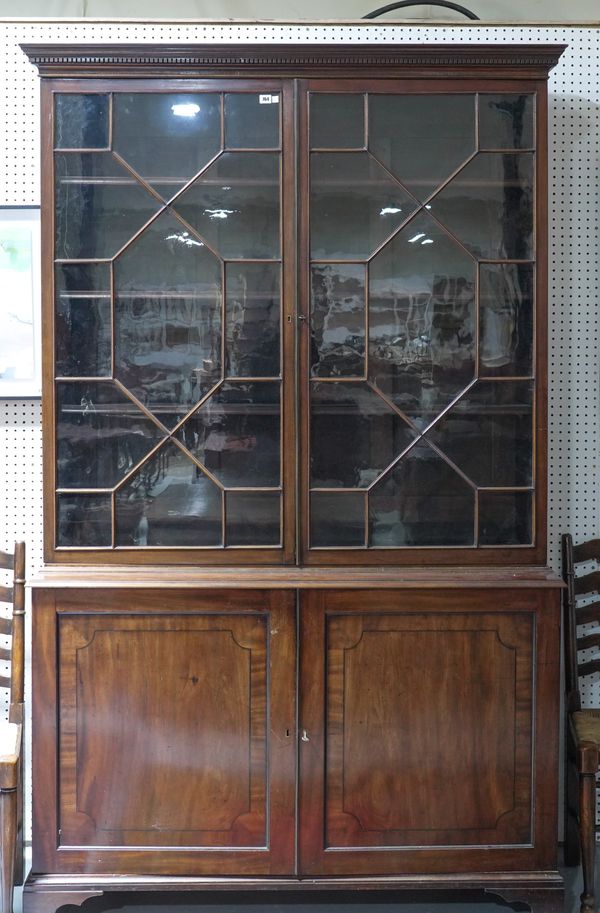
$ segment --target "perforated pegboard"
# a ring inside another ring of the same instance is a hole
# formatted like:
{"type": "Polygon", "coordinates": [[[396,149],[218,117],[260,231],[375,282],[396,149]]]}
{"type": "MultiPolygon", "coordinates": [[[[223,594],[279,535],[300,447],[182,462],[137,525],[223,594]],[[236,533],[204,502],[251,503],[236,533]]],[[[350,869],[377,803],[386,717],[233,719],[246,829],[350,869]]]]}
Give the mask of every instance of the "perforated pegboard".
{"type": "MultiPolygon", "coordinates": [[[[600,29],[533,26],[442,26],[378,24],[307,25],[266,23],[126,23],[49,21],[0,24],[0,71],[5,88],[0,93],[0,131],[2,139],[0,178],[0,205],[39,204],[38,80],[35,72],[18,47],[20,41],[95,42],[109,41],[222,42],[522,42],[566,42],[570,46],[550,78],[550,462],[549,554],[552,565],[559,569],[559,534],[568,528],[577,540],[600,531],[600,487],[598,483],[600,332],[596,313],[600,283],[597,233],[600,209],[600,29]]],[[[1,514],[0,541],[10,541],[21,525],[29,543],[32,569],[40,560],[41,521],[38,478],[28,479],[27,497],[34,500],[18,521],[16,493],[24,480],[22,467],[30,452],[17,450],[21,440],[28,449],[31,442],[13,432],[8,434],[0,452],[10,501],[1,514]]],[[[8,408],[12,416],[20,416],[37,428],[37,414],[29,403],[12,402],[8,408]]]]}
{"type": "MultiPolygon", "coordinates": [[[[0,94],[0,205],[39,204],[38,80],[35,72],[17,46],[19,42],[241,42],[415,42],[568,43],[568,49],[550,80],[550,210],[549,562],[560,569],[560,533],[569,529],[577,541],[600,533],[600,490],[598,464],[600,428],[600,333],[598,307],[600,292],[599,242],[600,188],[600,29],[534,26],[402,26],[389,24],[339,25],[172,23],[46,22],[0,23],[0,74],[4,85],[0,94]]],[[[0,545],[12,542],[17,534],[26,538],[29,550],[28,569],[30,573],[41,563],[41,456],[39,406],[35,401],[0,401],[0,468],[4,490],[0,515],[0,545]]],[[[599,682],[591,687],[600,701],[599,682]]]]}

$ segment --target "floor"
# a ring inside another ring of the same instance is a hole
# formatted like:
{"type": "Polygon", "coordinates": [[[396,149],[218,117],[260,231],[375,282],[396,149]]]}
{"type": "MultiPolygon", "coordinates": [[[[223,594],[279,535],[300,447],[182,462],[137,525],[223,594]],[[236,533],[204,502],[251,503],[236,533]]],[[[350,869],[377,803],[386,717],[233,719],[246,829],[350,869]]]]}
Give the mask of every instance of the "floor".
{"type": "MultiPolygon", "coordinates": [[[[500,913],[512,910],[527,910],[527,906],[509,907],[467,895],[443,902],[434,898],[420,896],[406,897],[401,901],[384,894],[370,895],[368,899],[355,893],[343,896],[313,897],[310,903],[303,897],[291,894],[284,897],[240,899],[229,896],[222,901],[212,896],[197,897],[195,902],[182,895],[173,896],[137,895],[131,897],[115,896],[114,902],[91,900],[81,908],[65,907],[63,913],[79,911],[83,913],[112,913],[117,910],[121,913],[500,913]]],[[[565,913],[579,913],[579,897],[581,890],[581,870],[565,869],[563,873],[565,878],[566,894],[565,913]]],[[[21,902],[21,890],[16,892],[14,913],[22,913],[21,902]]],[[[597,882],[600,883],[600,859],[597,874],[597,882]]]]}

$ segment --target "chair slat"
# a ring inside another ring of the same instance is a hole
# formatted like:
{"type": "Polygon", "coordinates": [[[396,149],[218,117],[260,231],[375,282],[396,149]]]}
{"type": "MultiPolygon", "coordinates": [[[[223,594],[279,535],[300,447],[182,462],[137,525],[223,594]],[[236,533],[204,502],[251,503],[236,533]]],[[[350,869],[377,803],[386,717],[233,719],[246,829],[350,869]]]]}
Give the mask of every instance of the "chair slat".
{"type": "Polygon", "coordinates": [[[10,636],[12,633],[12,619],[3,617],[0,617],[0,635],[6,636],[10,636]]]}
{"type": "Polygon", "coordinates": [[[594,592],[600,590],[600,571],[595,571],[575,578],[574,584],[575,586],[575,593],[578,595],[594,592]]]}
{"type": "Polygon", "coordinates": [[[580,637],[577,640],[577,647],[578,651],[589,649],[595,647],[600,647],[600,632],[599,632],[580,637]]]}
{"type": "Polygon", "coordinates": [[[575,562],[579,562],[591,560],[600,560],[600,539],[593,539],[575,546],[573,548],[573,558],[575,562]]]}
{"type": "Polygon", "coordinates": [[[14,569],[14,554],[0,551],[0,568],[10,570],[14,569]]]}
{"type": "Polygon", "coordinates": [[[11,650],[5,647],[0,647],[0,661],[10,662],[12,657],[11,650]]]}
{"type": "Polygon", "coordinates": [[[0,676],[0,687],[6,688],[10,688],[11,682],[11,681],[10,677],[2,676],[0,676]]]}
{"type": "Polygon", "coordinates": [[[0,586],[0,602],[12,603],[14,595],[13,587],[0,586]]]}
{"type": "Polygon", "coordinates": [[[600,623],[600,601],[595,601],[595,602],[582,606],[577,606],[575,611],[576,617],[576,623],[579,625],[594,622],[600,623]]]}
{"type": "Polygon", "coordinates": [[[578,665],[578,672],[580,677],[583,677],[592,674],[596,672],[600,672],[600,659],[599,659],[586,662],[578,665]]]}

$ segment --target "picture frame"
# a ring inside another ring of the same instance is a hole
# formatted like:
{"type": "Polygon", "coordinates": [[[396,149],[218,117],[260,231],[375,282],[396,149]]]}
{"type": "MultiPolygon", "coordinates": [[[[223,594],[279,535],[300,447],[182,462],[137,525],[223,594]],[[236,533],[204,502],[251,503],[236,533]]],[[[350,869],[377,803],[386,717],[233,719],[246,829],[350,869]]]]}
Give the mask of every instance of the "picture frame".
{"type": "Polygon", "coordinates": [[[41,240],[39,207],[0,207],[0,398],[35,398],[41,396],[41,263],[40,246],[41,240]]]}

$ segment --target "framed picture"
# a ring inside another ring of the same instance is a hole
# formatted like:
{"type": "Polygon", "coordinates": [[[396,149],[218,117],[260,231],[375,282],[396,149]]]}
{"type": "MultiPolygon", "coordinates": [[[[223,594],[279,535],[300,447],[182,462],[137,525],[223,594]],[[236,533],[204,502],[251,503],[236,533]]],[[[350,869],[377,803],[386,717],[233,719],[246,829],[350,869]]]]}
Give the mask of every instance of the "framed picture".
{"type": "Polygon", "coordinates": [[[40,218],[39,207],[0,208],[0,398],[19,398],[40,397],[41,391],[40,218]]]}

